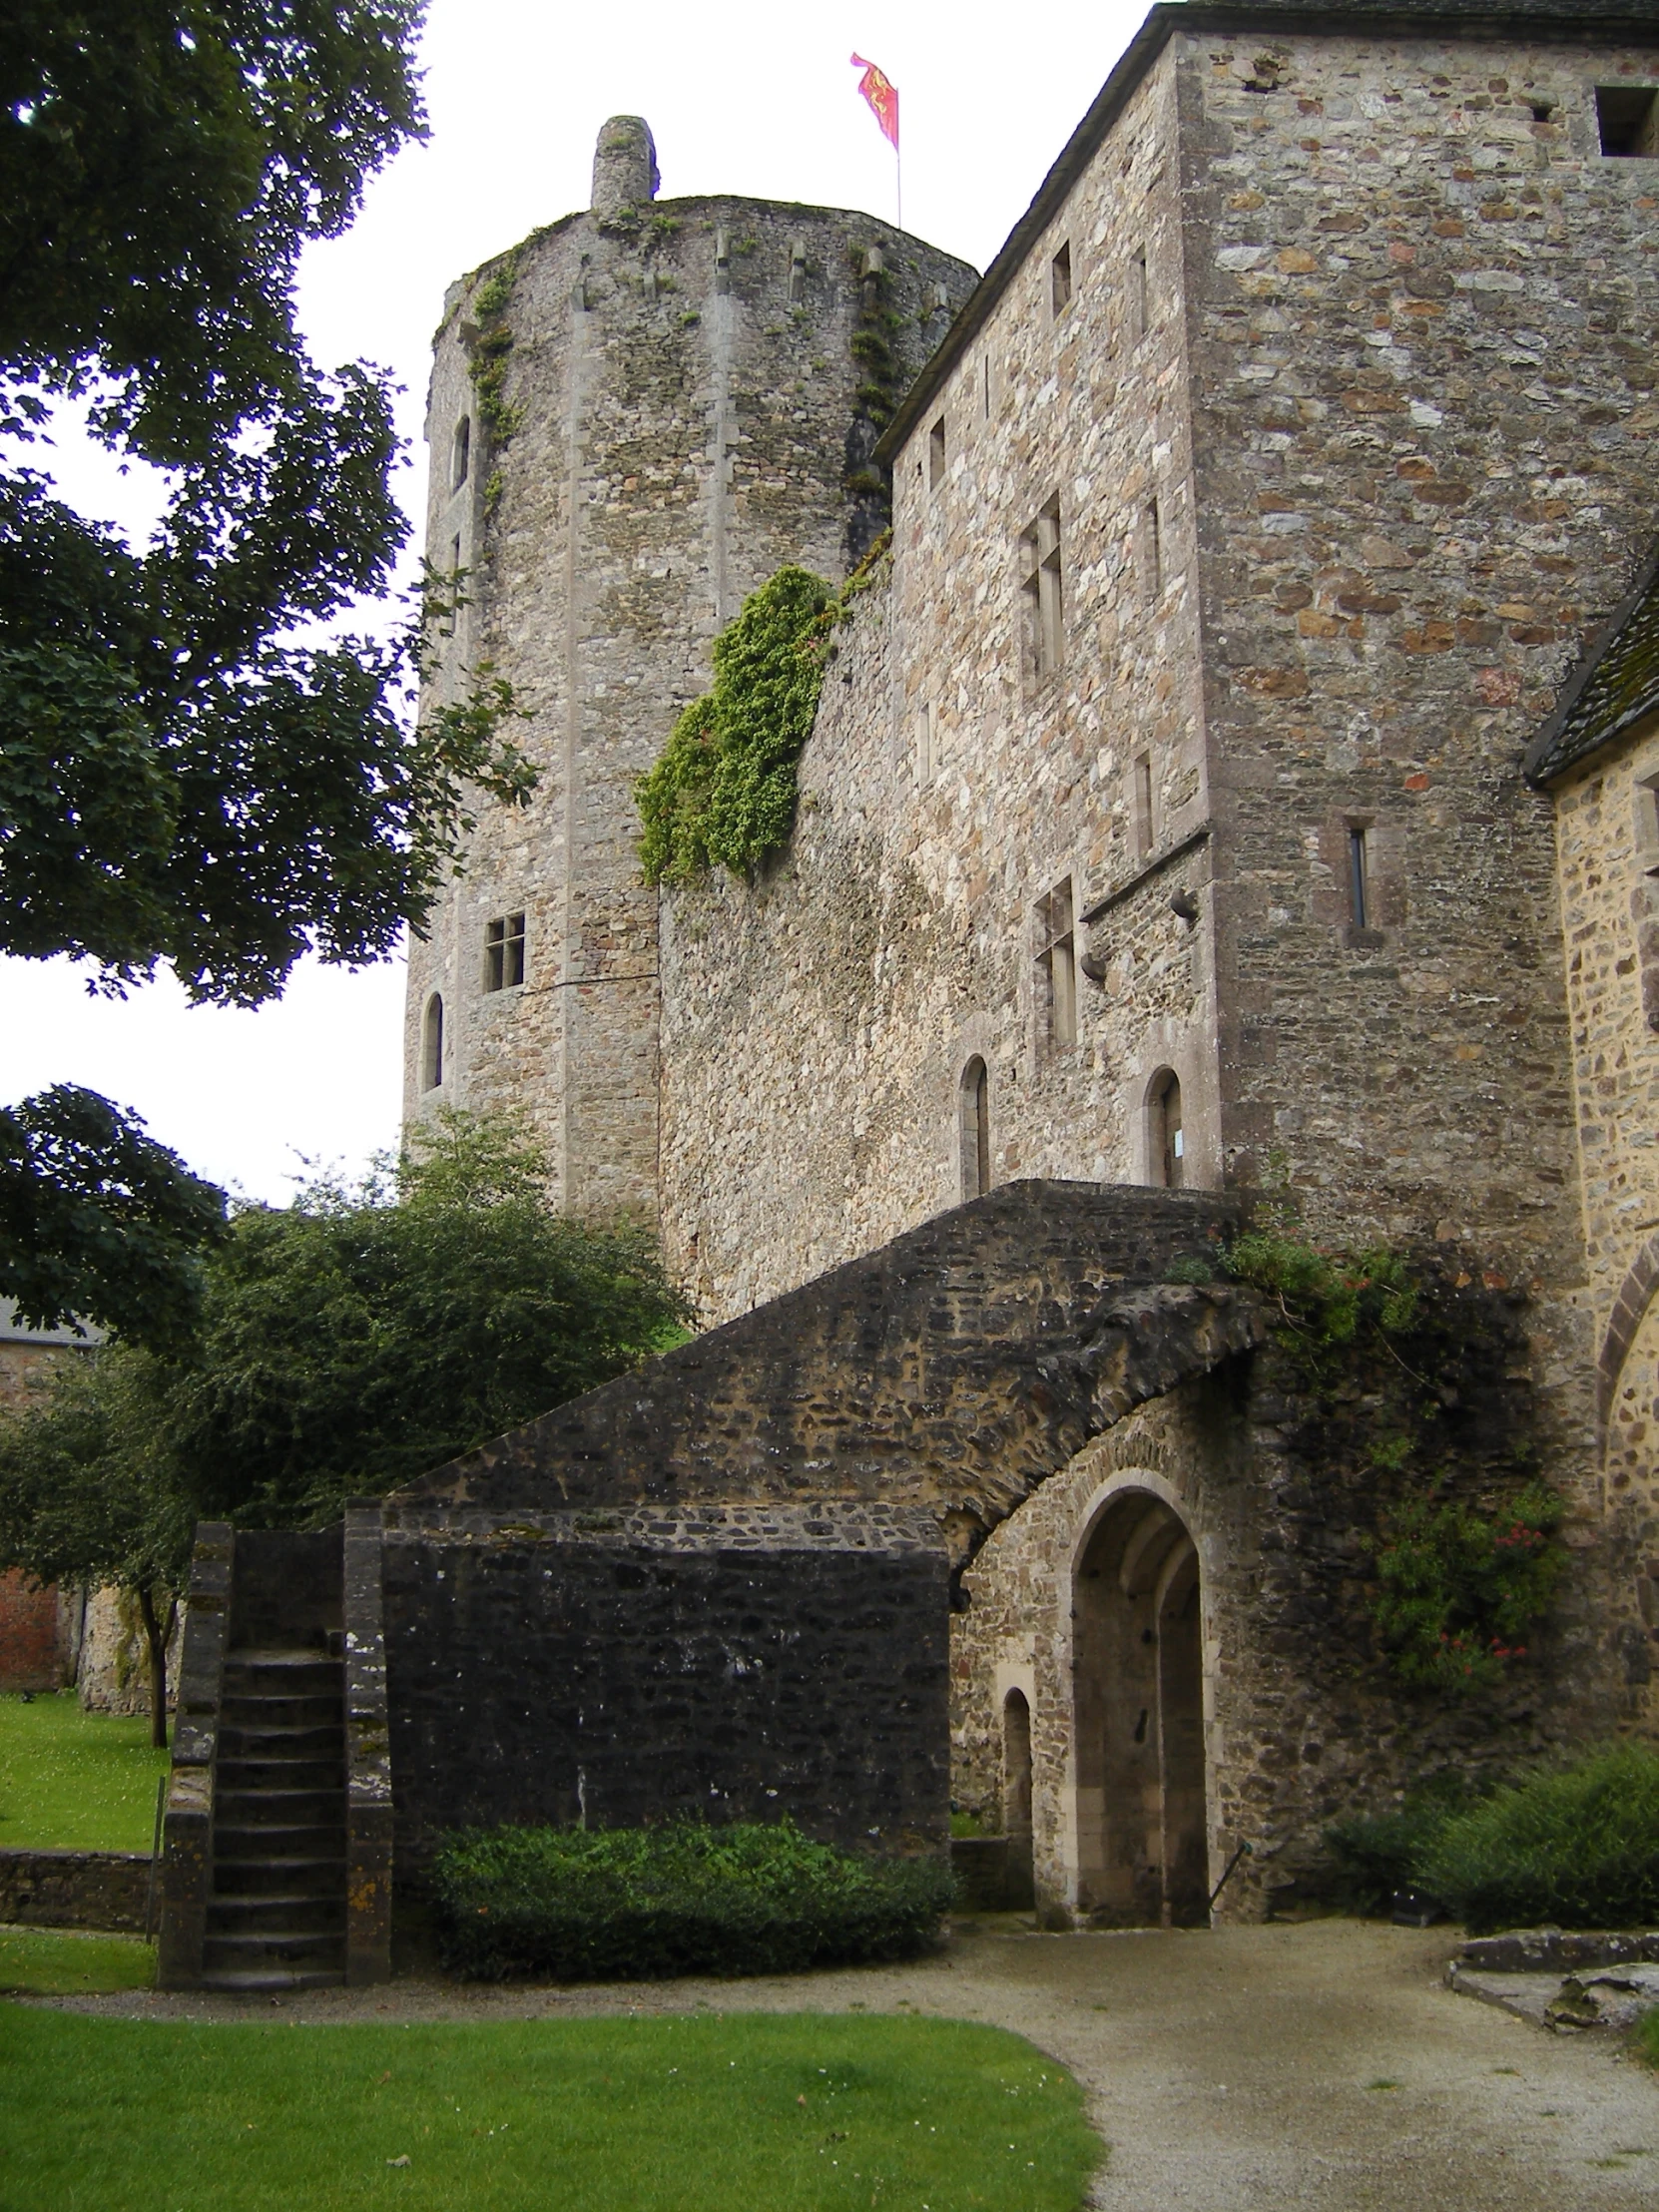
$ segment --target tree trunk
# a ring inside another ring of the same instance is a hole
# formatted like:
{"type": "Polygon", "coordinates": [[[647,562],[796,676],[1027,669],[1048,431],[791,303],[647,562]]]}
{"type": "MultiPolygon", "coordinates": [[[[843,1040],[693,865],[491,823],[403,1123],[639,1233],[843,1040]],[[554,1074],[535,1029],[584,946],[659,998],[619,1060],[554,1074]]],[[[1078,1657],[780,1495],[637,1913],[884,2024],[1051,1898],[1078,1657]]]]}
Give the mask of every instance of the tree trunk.
{"type": "Polygon", "coordinates": [[[166,1749],[168,1744],[167,1721],[167,1650],[177,1618],[177,1600],[169,1599],[165,1622],[158,1616],[153,1585],[145,1584],[138,1589],[137,1594],[147,1645],[152,1727],[151,1741],[153,1748],[166,1749]]]}

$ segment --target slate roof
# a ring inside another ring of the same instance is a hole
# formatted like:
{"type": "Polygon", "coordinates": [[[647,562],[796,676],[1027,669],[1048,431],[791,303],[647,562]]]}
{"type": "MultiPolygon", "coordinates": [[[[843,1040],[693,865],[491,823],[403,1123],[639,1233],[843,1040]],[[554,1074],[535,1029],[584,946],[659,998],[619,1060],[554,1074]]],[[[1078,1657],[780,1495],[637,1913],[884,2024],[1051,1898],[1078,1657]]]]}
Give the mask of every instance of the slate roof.
{"type": "Polygon", "coordinates": [[[1546,783],[1624,733],[1659,706],[1659,548],[1656,544],[1632,591],[1602,631],[1569,683],[1558,708],[1528,749],[1522,765],[1534,784],[1546,783]]]}

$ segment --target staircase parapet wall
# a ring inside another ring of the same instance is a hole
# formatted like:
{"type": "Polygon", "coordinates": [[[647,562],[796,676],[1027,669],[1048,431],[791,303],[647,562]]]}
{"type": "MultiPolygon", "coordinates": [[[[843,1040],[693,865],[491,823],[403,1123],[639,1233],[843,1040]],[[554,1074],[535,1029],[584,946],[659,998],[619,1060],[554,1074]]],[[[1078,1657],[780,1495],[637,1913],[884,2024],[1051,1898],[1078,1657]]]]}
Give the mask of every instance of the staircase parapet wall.
{"type": "Polygon", "coordinates": [[[389,1979],[394,1820],[390,1756],[382,1592],[382,1518],[378,1499],[349,1501],[343,1525],[343,1604],[346,1738],[346,1980],[351,1986],[372,1984],[389,1979]]]}
{"type": "Polygon", "coordinates": [[[227,1522],[198,1523],[186,1602],[171,1769],[163,1829],[158,1983],[163,1989],[197,1986],[202,1976],[207,1909],[212,1880],[214,1772],[221,1710],[224,1660],[228,1641],[234,1585],[235,1532],[227,1522]]]}
{"type": "Polygon", "coordinates": [[[1243,1201],[1230,1195],[1027,1179],[960,1206],[435,1471],[387,1500],[387,1529],[431,1517],[645,1504],[686,1509],[705,1503],[870,1498],[930,1508],[963,1553],[1124,1410],[1262,1340],[1253,1298],[1226,1285],[1174,1286],[1165,1281],[1175,1260],[1209,1254],[1243,1222],[1243,1201]]]}

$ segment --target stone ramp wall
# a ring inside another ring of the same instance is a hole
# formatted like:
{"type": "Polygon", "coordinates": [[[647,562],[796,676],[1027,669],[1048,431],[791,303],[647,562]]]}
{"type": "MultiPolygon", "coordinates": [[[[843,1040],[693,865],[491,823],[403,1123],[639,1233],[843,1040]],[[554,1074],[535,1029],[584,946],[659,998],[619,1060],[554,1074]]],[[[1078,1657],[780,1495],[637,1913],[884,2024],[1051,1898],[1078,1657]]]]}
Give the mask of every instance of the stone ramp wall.
{"type": "Polygon", "coordinates": [[[1258,1341],[1253,1302],[1226,1287],[1159,1288],[1174,1259],[1209,1252],[1240,1217],[1239,1201],[1209,1194],[1025,1180],[953,1211],[439,1469],[386,1501],[387,1529],[420,1524],[436,1511],[503,1515],[559,1507],[875,1498],[931,1508],[962,1552],[1128,1406],[1258,1341]]]}

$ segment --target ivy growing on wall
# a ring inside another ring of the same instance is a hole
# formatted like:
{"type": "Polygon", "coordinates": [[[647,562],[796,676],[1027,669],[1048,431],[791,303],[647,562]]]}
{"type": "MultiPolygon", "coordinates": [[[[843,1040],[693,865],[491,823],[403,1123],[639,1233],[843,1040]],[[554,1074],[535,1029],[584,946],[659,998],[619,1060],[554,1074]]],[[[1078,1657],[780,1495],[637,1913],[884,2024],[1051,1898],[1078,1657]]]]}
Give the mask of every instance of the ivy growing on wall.
{"type": "MultiPolygon", "coordinates": [[[[1463,1275],[1453,1280],[1382,1246],[1350,1252],[1320,1249],[1273,1217],[1235,1239],[1221,1260],[1226,1275],[1257,1290],[1273,1318],[1275,1348],[1306,1407],[1304,1448],[1328,1466],[1359,1462],[1365,1489],[1381,1494],[1376,1529],[1360,1538],[1376,1570],[1367,1603],[1378,1641],[1395,1680],[1414,1689],[1459,1696],[1499,1685],[1528,1654],[1533,1627],[1546,1612],[1568,1555],[1556,1535],[1565,1505],[1547,1484],[1523,1477],[1531,1445],[1509,1381],[1517,1348],[1506,1341],[1501,1304],[1463,1275]]],[[[1170,1271],[1179,1279],[1214,1272],[1197,1258],[1170,1271]]]]}
{"type": "Polygon", "coordinates": [[[505,443],[520,425],[520,411],[505,399],[505,385],[514,335],[506,318],[518,273],[519,249],[508,254],[480,286],[470,303],[477,330],[469,345],[469,372],[477,397],[479,413],[497,444],[505,443]]]}
{"type": "Polygon", "coordinates": [[[1497,1684],[1526,1653],[1531,1626],[1546,1610],[1568,1555],[1554,1535],[1565,1509],[1559,1495],[1534,1480],[1490,1514],[1424,1492],[1408,1498],[1390,1514],[1386,1540],[1375,1553],[1380,1587],[1372,1608],[1396,1676],[1411,1686],[1461,1693],[1497,1684]]]}
{"type": "Polygon", "coordinates": [[[788,840],[796,817],[798,758],[813,728],[831,631],[853,595],[867,583],[878,546],[838,597],[825,580],[797,566],[786,566],[749,598],[714,646],[714,687],[684,711],[656,767],[635,786],[643,830],[637,848],[647,883],[690,881],[717,864],[742,875],[788,840]]]}

